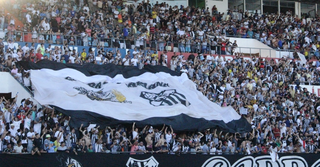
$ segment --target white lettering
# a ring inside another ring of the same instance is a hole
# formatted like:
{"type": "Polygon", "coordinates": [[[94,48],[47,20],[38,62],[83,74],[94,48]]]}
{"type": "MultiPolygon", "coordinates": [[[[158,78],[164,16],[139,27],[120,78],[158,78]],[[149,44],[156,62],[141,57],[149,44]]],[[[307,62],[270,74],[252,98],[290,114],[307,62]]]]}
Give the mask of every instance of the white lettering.
{"type": "Polygon", "coordinates": [[[263,155],[265,156],[260,156],[255,158],[255,162],[257,167],[280,167],[280,161],[275,161],[274,163],[271,159],[271,156],[267,155],[263,155]]]}
{"type": "MultiPolygon", "coordinates": [[[[233,163],[232,167],[308,167],[308,163],[306,161],[303,157],[293,155],[291,156],[282,156],[279,160],[275,161],[272,161],[270,156],[268,155],[263,155],[261,156],[255,157],[255,158],[251,156],[246,156],[239,159],[235,162],[233,163]]],[[[202,167],[228,167],[230,166],[230,162],[226,158],[221,156],[220,156],[210,158],[206,161],[205,161],[202,167]]],[[[311,167],[320,167],[320,159],[314,163],[311,167]]]]}
{"type": "Polygon", "coordinates": [[[281,164],[285,167],[307,167],[308,165],[304,158],[303,158],[299,156],[284,156],[280,158],[280,160],[281,164]]]}
{"type": "Polygon", "coordinates": [[[232,166],[233,167],[254,167],[255,161],[255,159],[251,156],[247,156],[242,158],[241,158],[235,162],[232,166]]]}
{"type": "Polygon", "coordinates": [[[220,156],[216,156],[216,157],[209,158],[202,166],[203,167],[229,167],[231,166],[229,161],[224,157],[220,156]]]}

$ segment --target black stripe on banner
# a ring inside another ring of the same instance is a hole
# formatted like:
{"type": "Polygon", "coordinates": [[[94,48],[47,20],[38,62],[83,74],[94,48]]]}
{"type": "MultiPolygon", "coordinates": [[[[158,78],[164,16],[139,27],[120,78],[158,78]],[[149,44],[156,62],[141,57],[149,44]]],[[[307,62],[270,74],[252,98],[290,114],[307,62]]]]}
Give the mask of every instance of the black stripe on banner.
{"type": "Polygon", "coordinates": [[[171,95],[166,98],[171,100],[172,101],[174,102],[172,103],[178,104],[180,102],[175,101],[177,100],[172,97],[171,96],[171,95]]]}
{"type": "Polygon", "coordinates": [[[243,118],[226,123],[221,120],[207,120],[203,118],[194,118],[189,116],[185,114],[175,115],[177,116],[159,117],[151,117],[147,119],[143,120],[120,120],[113,118],[109,117],[104,114],[104,115],[89,111],[81,110],[64,110],[55,105],[50,107],[55,107],[55,111],[56,110],[65,114],[72,117],[70,122],[70,126],[75,127],[79,127],[83,124],[87,126],[91,123],[96,124],[101,126],[99,127],[112,126],[117,126],[121,124],[123,126],[131,127],[133,122],[136,122],[137,127],[141,127],[142,128],[146,125],[158,126],[161,128],[164,124],[168,125],[172,125],[173,129],[178,132],[185,131],[191,131],[195,130],[200,131],[210,128],[218,128],[226,132],[232,132],[230,133],[238,132],[240,133],[252,131],[251,126],[245,118],[243,118]]]}
{"type": "Polygon", "coordinates": [[[175,93],[181,96],[185,99],[187,98],[182,94],[177,92],[175,93]]]}
{"type": "Polygon", "coordinates": [[[134,76],[138,76],[146,72],[154,73],[163,72],[164,72],[171,75],[172,76],[180,76],[180,73],[178,72],[173,71],[166,67],[158,65],[157,66],[145,65],[143,69],[141,69],[141,70],[136,67],[130,66],[123,66],[111,64],[105,64],[101,65],[89,63],[84,64],[84,65],[64,63],[56,62],[48,60],[40,60],[39,62],[35,63],[28,61],[20,61],[15,64],[19,67],[23,67],[26,70],[43,69],[43,68],[55,70],[60,70],[66,68],[71,68],[77,70],[81,72],[85,75],[87,76],[100,75],[106,75],[113,78],[114,77],[119,74],[122,74],[124,78],[129,78],[134,76]]]}
{"type": "Polygon", "coordinates": [[[176,94],[172,94],[172,96],[175,96],[180,102],[182,104],[186,106],[186,100],[182,99],[177,95],[176,94]]]}
{"type": "Polygon", "coordinates": [[[163,103],[166,103],[170,106],[174,104],[170,101],[165,99],[164,101],[163,99],[163,103]]]}

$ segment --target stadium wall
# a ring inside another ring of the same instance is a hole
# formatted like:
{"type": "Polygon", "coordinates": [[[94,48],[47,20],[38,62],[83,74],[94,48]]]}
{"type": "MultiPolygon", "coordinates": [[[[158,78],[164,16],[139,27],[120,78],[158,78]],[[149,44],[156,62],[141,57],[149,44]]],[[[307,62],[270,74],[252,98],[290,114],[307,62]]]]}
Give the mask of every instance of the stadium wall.
{"type": "Polygon", "coordinates": [[[235,39],[237,42],[238,48],[235,49],[235,52],[243,53],[248,54],[254,54],[258,53],[262,56],[261,57],[275,58],[279,58],[277,55],[276,50],[275,50],[267,45],[255,39],[237,38],[229,38],[230,42],[234,43],[235,39]]]}
{"type": "MultiPolygon", "coordinates": [[[[310,93],[314,93],[315,94],[319,97],[320,97],[320,86],[310,85],[300,85],[302,84],[298,85],[303,88],[306,88],[310,93]]],[[[292,85],[290,86],[294,86],[296,85],[292,85]]]]}
{"type": "Polygon", "coordinates": [[[142,154],[138,155],[122,154],[91,153],[75,155],[73,154],[57,153],[53,153],[51,154],[34,155],[12,154],[0,154],[1,164],[2,167],[20,166],[35,166],[58,167],[67,167],[71,166],[76,167],[84,167],[88,166],[93,167],[101,167],[105,166],[112,167],[158,167],[169,166],[211,167],[216,166],[231,167],[253,167],[257,166],[280,167],[290,167],[294,166],[299,167],[315,167],[320,165],[319,154],[279,154],[279,159],[272,161],[270,155],[235,155],[202,155],[182,154],[178,156],[177,155],[163,154],[142,154]]]}
{"type": "Polygon", "coordinates": [[[40,107],[39,105],[41,105],[33,99],[31,95],[27,90],[27,89],[22,86],[9,72],[0,72],[0,93],[10,93],[11,91],[12,97],[10,98],[14,98],[18,92],[18,95],[17,104],[21,105],[20,104],[21,100],[24,99],[31,98],[29,99],[35,103],[33,104],[37,104],[39,108],[40,107]]]}
{"type": "Polygon", "coordinates": [[[215,5],[216,5],[218,12],[222,13],[227,14],[228,8],[228,0],[205,0],[206,8],[209,7],[211,13],[212,6],[213,7],[215,5]]]}

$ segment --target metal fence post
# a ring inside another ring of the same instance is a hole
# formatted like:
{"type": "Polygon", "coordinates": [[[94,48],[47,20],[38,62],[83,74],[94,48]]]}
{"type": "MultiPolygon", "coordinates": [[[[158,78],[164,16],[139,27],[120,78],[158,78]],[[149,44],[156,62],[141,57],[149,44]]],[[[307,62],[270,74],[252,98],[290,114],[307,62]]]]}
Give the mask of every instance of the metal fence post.
{"type": "Polygon", "coordinates": [[[270,59],[272,57],[271,54],[271,49],[269,49],[269,53],[270,59]]]}

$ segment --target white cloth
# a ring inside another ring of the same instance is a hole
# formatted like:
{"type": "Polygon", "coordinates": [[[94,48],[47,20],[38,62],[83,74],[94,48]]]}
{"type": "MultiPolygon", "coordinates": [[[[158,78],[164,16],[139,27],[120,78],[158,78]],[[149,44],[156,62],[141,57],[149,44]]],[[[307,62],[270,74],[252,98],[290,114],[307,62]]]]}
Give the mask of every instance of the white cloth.
{"type": "Polygon", "coordinates": [[[56,70],[42,69],[40,70],[31,70],[31,82],[35,88],[34,97],[40,104],[47,105],[54,105],[62,108],[66,110],[83,110],[93,112],[120,120],[134,120],[139,121],[154,117],[169,117],[184,114],[194,118],[203,118],[209,120],[221,120],[227,123],[231,121],[240,119],[240,115],[230,106],[226,107],[221,107],[217,104],[212,102],[205,96],[201,92],[197,91],[195,84],[188,78],[187,73],[180,76],[172,76],[169,74],[161,72],[155,74],[147,72],[135,77],[125,78],[121,75],[118,75],[113,78],[106,76],[96,75],[89,77],[76,70],[70,69],[56,70]],[[100,87],[91,87],[92,83],[100,87]],[[65,78],[70,77],[74,80],[72,81],[65,78]],[[46,98],[49,94],[51,98],[46,98]],[[69,105],[73,103],[78,105],[69,105]],[[99,100],[91,100],[93,99],[101,99],[99,100]],[[110,110],[105,110],[107,108],[110,110]]]}

